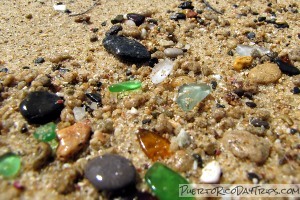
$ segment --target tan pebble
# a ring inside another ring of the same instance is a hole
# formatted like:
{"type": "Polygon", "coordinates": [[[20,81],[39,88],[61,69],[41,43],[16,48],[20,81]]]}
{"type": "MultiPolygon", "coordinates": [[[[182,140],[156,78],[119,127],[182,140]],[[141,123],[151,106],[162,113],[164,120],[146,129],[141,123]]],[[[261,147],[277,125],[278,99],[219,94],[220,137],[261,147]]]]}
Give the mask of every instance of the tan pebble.
{"type": "Polygon", "coordinates": [[[63,54],[58,54],[50,57],[48,58],[50,62],[54,63],[58,63],[66,60],[74,58],[72,56],[66,53],[61,53],[63,54]]]}
{"type": "Polygon", "coordinates": [[[64,161],[66,160],[82,149],[84,144],[86,143],[90,135],[91,129],[89,125],[85,123],[81,122],[78,122],[73,125],[57,131],[57,134],[60,141],[57,151],[57,156],[60,160],[64,161]]]}
{"type": "Polygon", "coordinates": [[[181,172],[184,172],[191,169],[193,164],[194,159],[193,159],[191,155],[190,155],[184,150],[179,150],[175,152],[170,159],[170,160],[173,164],[174,170],[181,172]]]}
{"type": "Polygon", "coordinates": [[[265,63],[260,65],[259,65],[252,69],[250,71],[248,75],[249,81],[253,83],[263,84],[274,83],[280,79],[282,75],[282,74],[279,68],[276,64],[272,63],[265,63]]]}
{"type": "Polygon", "coordinates": [[[174,78],[171,83],[172,87],[175,87],[173,88],[180,86],[184,84],[188,84],[194,82],[194,81],[191,77],[187,76],[180,76],[175,78],[174,78]]]}
{"type": "Polygon", "coordinates": [[[141,33],[137,26],[124,25],[122,30],[121,33],[121,34],[125,36],[129,36],[135,38],[139,38],[141,35],[141,33]]]}
{"type": "Polygon", "coordinates": [[[225,133],[221,143],[222,143],[224,149],[229,150],[235,156],[241,159],[249,159],[249,160],[258,164],[262,164],[266,161],[269,156],[270,149],[270,145],[268,141],[261,137],[252,134],[247,131],[233,130],[234,131],[229,131],[225,133]]]}
{"type": "Polygon", "coordinates": [[[193,18],[197,16],[197,13],[195,11],[188,9],[187,8],[185,15],[186,13],[186,17],[189,18],[193,18]]]}
{"type": "Polygon", "coordinates": [[[252,63],[253,59],[251,56],[239,56],[241,57],[237,57],[234,61],[233,68],[238,71],[239,71],[247,67],[250,67],[252,63]]]}

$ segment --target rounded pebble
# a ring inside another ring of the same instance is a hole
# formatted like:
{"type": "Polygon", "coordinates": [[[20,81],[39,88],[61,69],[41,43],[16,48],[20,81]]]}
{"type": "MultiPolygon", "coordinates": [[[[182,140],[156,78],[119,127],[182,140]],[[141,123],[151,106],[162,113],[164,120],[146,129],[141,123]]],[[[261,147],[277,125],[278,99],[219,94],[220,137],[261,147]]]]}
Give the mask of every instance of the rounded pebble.
{"type": "Polygon", "coordinates": [[[237,57],[234,61],[233,68],[238,71],[239,71],[247,67],[251,66],[253,59],[251,56],[239,56],[241,57],[237,57]]]}
{"type": "Polygon", "coordinates": [[[221,168],[220,164],[216,161],[213,161],[209,163],[202,169],[202,174],[200,178],[200,182],[205,183],[218,183],[220,179],[222,171],[221,168]]]}
{"type": "Polygon", "coordinates": [[[87,179],[92,183],[95,188],[99,190],[114,191],[126,188],[134,184],[136,177],[136,170],[133,164],[129,160],[124,157],[118,155],[110,154],[106,154],[102,156],[94,158],[88,162],[84,172],[87,179]]]}
{"type": "Polygon", "coordinates": [[[173,58],[175,58],[180,55],[184,55],[182,54],[184,53],[183,50],[176,48],[168,48],[164,50],[164,54],[168,57],[173,58]]]}
{"type": "Polygon", "coordinates": [[[259,65],[249,71],[248,77],[249,79],[252,83],[263,84],[275,83],[277,81],[281,78],[282,74],[279,68],[276,64],[272,63],[266,63],[259,65]]]}
{"type": "Polygon", "coordinates": [[[36,124],[43,124],[53,121],[51,120],[56,120],[60,115],[61,112],[64,107],[63,101],[61,98],[54,94],[48,92],[42,91],[35,91],[37,92],[32,92],[21,102],[19,107],[20,111],[23,116],[29,123],[36,124]]]}

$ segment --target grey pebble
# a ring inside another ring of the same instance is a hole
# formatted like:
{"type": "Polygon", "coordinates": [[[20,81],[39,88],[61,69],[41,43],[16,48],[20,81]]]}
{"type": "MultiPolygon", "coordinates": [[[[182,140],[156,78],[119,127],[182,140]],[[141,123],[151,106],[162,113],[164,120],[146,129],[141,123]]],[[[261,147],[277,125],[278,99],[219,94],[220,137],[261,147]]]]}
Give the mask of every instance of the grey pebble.
{"type": "Polygon", "coordinates": [[[164,50],[164,54],[168,57],[173,58],[175,58],[180,55],[184,55],[182,54],[184,53],[182,49],[174,48],[168,48],[164,50]]]}

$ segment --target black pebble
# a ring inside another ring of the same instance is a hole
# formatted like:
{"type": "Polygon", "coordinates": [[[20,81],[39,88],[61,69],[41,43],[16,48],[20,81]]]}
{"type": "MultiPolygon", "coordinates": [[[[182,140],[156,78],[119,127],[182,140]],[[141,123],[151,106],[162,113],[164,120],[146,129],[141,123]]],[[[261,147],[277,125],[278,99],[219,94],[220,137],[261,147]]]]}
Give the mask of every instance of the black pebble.
{"type": "Polygon", "coordinates": [[[237,90],[236,88],[233,92],[240,97],[242,97],[244,95],[245,91],[243,89],[239,88],[237,90]]]}
{"type": "Polygon", "coordinates": [[[1,68],[0,71],[1,72],[7,73],[9,71],[8,68],[1,68]]]}
{"type": "Polygon", "coordinates": [[[101,100],[101,95],[97,93],[86,93],[86,95],[90,100],[99,104],[101,104],[102,98],[101,100]]]}
{"type": "Polygon", "coordinates": [[[253,102],[247,102],[245,103],[248,107],[252,108],[255,108],[257,105],[253,102]]]}
{"type": "Polygon", "coordinates": [[[279,67],[282,73],[287,74],[289,76],[297,75],[300,74],[300,70],[296,67],[288,63],[282,61],[281,59],[277,58],[276,57],[275,62],[279,67]]]}
{"type": "Polygon", "coordinates": [[[215,90],[217,87],[217,82],[215,81],[211,81],[212,90],[213,88],[215,90]]]}
{"type": "Polygon", "coordinates": [[[250,120],[250,122],[253,126],[258,127],[262,127],[263,125],[264,128],[269,129],[270,127],[268,122],[266,121],[261,120],[257,119],[254,119],[250,120]]]}
{"type": "Polygon", "coordinates": [[[95,35],[94,35],[90,38],[90,42],[94,42],[98,41],[98,37],[95,35]]]}
{"type": "Polygon", "coordinates": [[[117,35],[119,31],[121,31],[123,29],[121,25],[113,25],[106,33],[106,35],[117,35]]]}
{"type": "Polygon", "coordinates": [[[124,19],[123,16],[124,15],[118,15],[113,19],[112,18],[111,23],[114,24],[118,23],[122,23],[124,19]]]}
{"type": "Polygon", "coordinates": [[[251,100],[253,99],[253,94],[250,92],[245,92],[244,94],[244,98],[245,97],[251,100]]]}
{"type": "Polygon", "coordinates": [[[36,64],[40,64],[45,62],[45,59],[41,57],[37,58],[34,62],[36,64]]]}
{"type": "Polygon", "coordinates": [[[182,2],[178,7],[178,8],[185,9],[193,9],[194,7],[193,5],[192,7],[192,2],[190,1],[185,1],[187,2],[182,2]]]}
{"type": "Polygon", "coordinates": [[[186,15],[183,13],[176,13],[172,15],[171,14],[170,19],[172,20],[179,21],[177,20],[182,20],[186,19],[186,15]]]}
{"type": "Polygon", "coordinates": [[[247,178],[252,181],[254,180],[252,179],[257,179],[258,183],[259,183],[261,179],[256,173],[252,172],[248,172],[247,174],[247,178]]]}
{"type": "Polygon", "coordinates": [[[136,170],[133,164],[129,160],[124,157],[118,155],[112,154],[106,154],[102,156],[94,158],[88,162],[85,168],[84,173],[85,177],[92,183],[95,188],[99,190],[112,191],[118,191],[124,189],[129,188],[135,185],[136,177],[136,170]]]}
{"type": "Polygon", "coordinates": [[[159,63],[158,58],[154,58],[156,57],[152,58],[149,60],[149,66],[153,68],[156,63],[157,65],[158,61],[159,63]]]}
{"type": "Polygon", "coordinates": [[[261,22],[266,20],[266,17],[260,17],[262,16],[258,17],[258,21],[261,22]]]}
{"type": "Polygon", "coordinates": [[[42,91],[35,91],[37,92],[32,92],[20,103],[19,108],[22,115],[29,123],[34,124],[44,124],[50,122],[59,118],[61,112],[64,107],[63,101],[58,101],[63,99],[54,94],[48,92],[42,91]]]}
{"type": "Polygon", "coordinates": [[[225,108],[225,105],[224,105],[217,103],[216,106],[218,108],[225,108]]]}
{"type": "Polygon", "coordinates": [[[247,38],[250,39],[254,39],[256,36],[254,32],[250,32],[248,33],[247,34],[247,38]]]}
{"type": "Polygon", "coordinates": [[[139,14],[133,13],[129,13],[128,15],[127,13],[127,18],[130,20],[134,21],[137,27],[138,26],[139,26],[144,22],[145,18],[144,16],[139,14]]]}
{"type": "Polygon", "coordinates": [[[298,130],[293,128],[290,129],[290,134],[294,135],[295,134],[299,131],[298,130]]]}
{"type": "Polygon", "coordinates": [[[292,91],[293,94],[299,94],[300,92],[300,88],[298,87],[294,87],[292,91]]]}
{"type": "Polygon", "coordinates": [[[101,26],[106,26],[107,24],[107,22],[105,21],[101,23],[101,26]]]}
{"type": "Polygon", "coordinates": [[[147,61],[151,59],[150,54],[146,48],[146,47],[141,44],[135,40],[120,36],[114,35],[107,35],[103,40],[103,44],[106,50],[114,55],[119,59],[122,61],[133,63],[142,63],[147,61]]]}
{"type": "Polygon", "coordinates": [[[279,24],[275,23],[274,26],[276,28],[289,28],[289,25],[287,23],[279,24]]]}
{"type": "Polygon", "coordinates": [[[202,158],[200,154],[194,154],[192,155],[193,157],[197,162],[199,167],[202,168],[203,168],[203,162],[202,158]]]}
{"type": "Polygon", "coordinates": [[[142,124],[147,124],[151,123],[151,119],[144,119],[143,121],[142,119],[142,124]]]}

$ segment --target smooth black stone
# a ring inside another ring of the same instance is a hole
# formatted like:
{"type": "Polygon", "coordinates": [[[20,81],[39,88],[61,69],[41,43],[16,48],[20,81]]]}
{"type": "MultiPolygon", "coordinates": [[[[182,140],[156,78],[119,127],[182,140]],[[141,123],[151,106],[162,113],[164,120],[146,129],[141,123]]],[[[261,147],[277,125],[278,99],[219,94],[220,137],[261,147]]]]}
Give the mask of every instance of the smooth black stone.
{"type": "Polygon", "coordinates": [[[123,16],[124,15],[118,15],[113,19],[112,18],[111,23],[114,24],[118,23],[122,23],[124,19],[123,16]]]}
{"type": "Polygon", "coordinates": [[[123,29],[121,25],[113,25],[106,33],[106,35],[117,35],[119,31],[121,31],[123,29]]]}
{"type": "Polygon", "coordinates": [[[213,88],[215,90],[217,87],[217,82],[215,81],[211,81],[212,90],[213,88]]]}
{"type": "Polygon", "coordinates": [[[253,102],[247,102],[245,103],[248,107],[252,108],[255,108],[257,105],[253,102]]]}
{"type": "Polygon", "coordinates": [[[112,154],[106,154],[99,157],[94,158],[88,162],[85,168],[84,173],[85,177],[92,183],[95,188],[99,190],[110,191],[118,191],[135,185],[136,177],[136,169],[130,161],[124,157],[118,155],[112,154]]]}
{"type": "Polygon", "coordinates": [[[275,23],[274,26],[276,28],[289,28],[289,25],[287,23],[279,24],[275,23]]]}
{"type": "Polygon", "coordinates": [[[279,67],[282,73],[286,74],[290,76],[296,75],[300,74],[300,70],[296,67],[288,63],[282,61],[282,60],[278,58],[274,60],[276,61],[275,62],[279,67]]]}
{"type": "Polygon", "coordinates": [[[242,97],[244,95],[245,91],[243,89],[239,88],[237,90],[236,88],[233,92],[240,97],[242,97]]]}
{"type": "Polygon", "coordinates": [[[300,88],[298,87],[294,87],[292,91],[293,94],[300,94],[300,88]]]}
{"type": "Polygon", "coordinates": [[[266,20],[266,17],[260,17],[262,16],[258,17],[258,21],[261,22],[266,20]]]}
{"type": "Polygon", "coordinates": [[[119,59],[122,61],[133,63],[142,63],[147,61],[151,58],[149,53],[145,46],[144,46],[138,42],[132,39],[129,39],[125,37],[114,35],[107,35],[103,40],[103,44],[106,50],[114,55],[119,59]]]}
{"type": "Polygon", "coordinates": [[[40,64],[45,62],[45,59],[41,57],[37,58],[34,62],[36,64],[40,64]]]}
{"type": "Polygon", "coordinates": [[[299,131],[298,130],[293,128],[290,129],[290,134],[294,135],[295,134],[299,131]]]}
{"type": "Polygon", "coordinates": [[[262,126],[267,129],[271,128],[270,127],[268,122],[266,121],[261,120],[257,119],[253,119],[249,122],[254,126],[257,127],[261,127],[262,126]]]}
{"type": "Polygon", "coordinates": [[[178,6],[178,8],[185,9],[193,9],[194,7],[193,5],[192,7],[192,2],[191,1],[187,1],[182,3],[178,6]]]}
{"type": "Polygon", "coordinates": [[[97,103],[101,103],[102,99],[100,94],[96,93],[86,93],[86,96],[92,101],[97,103]]]}
{"type": "Polygon", "coordinates": [[[129,13],[128,15],[127,13],[127,18],[130,20],[134,21],[137,27],[138,26],[139,26],[144,22],[145,18],[144,16],[139,14],[133,13],[129,13]]]}
{"type": "Polygon", "coordinates": [[[176,13],[172,15],[171,14],[170,19],[173,20],[177,21],[178,20],[182,20],[186,19],[186,15],[183,13],[176,13]]]}
{"type": "Polygon", "coordinates": [[[22,115],[30,124],[44,124],[50,122],[59,118],[61,112],[64,107],[64,106],[63,102],[60,102],[61,98],[54,94],[48,92],[42,91],[35,91],[37,92],[32,92],[20,103],[19,108],[22,115]]]}
{"type": "Polygon", "coordinates": [[[7,73],[9,71],[8,68],[1,68],[0,71],[1,72],[7,73]]]}
{"type": "Polygon", "coordinates": [[[159,63],[158,58],[154,58],[156,57],[152,58],[149,60],[149,66],[153,68],[156,63],[157,65],[158,61],[159,63]]]}
{"type": "Polygon", "coordinates": [[[245,92],[244,94],[244,98],[245,97],[251,100],[253,99],[253,94],[250,92],[245,92]]]}
{"type": "Polygon", "coordinates": [[[252,179],[257,179],[257,180],[259,183],[261,179],[256,173],[252,172],[248,172],[247,174],[247,178],[252,181],[254,180],[252,179]]]}
{"type": "Polygon", "coordinates": [[[254,32],[250,32],[248,33],[247,34],[247,38],[250,39],[254,39],[256,36],[254,32]]]}

